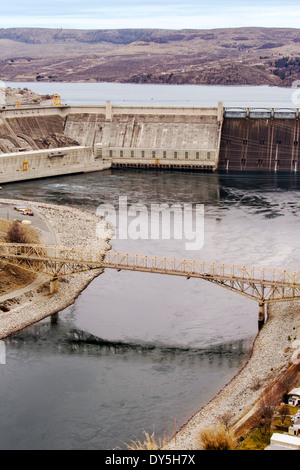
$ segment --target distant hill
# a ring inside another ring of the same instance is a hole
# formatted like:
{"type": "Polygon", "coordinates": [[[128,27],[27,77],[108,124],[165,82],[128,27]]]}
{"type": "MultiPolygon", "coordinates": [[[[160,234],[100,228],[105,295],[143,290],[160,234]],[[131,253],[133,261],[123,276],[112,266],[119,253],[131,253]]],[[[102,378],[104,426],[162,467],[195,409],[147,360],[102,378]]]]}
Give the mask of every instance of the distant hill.
{"type": "Polygon", "coordinates": [[[290,86],[294,80],[300,79],[300,29],[276,28],[239,28],[203,30],[126,29],[122,30],[78,30],[31,28],[0,29],[0,79],[6,81],[98,81],[132,83],[213,84],[234,85],[263,85],[290,86]]]}

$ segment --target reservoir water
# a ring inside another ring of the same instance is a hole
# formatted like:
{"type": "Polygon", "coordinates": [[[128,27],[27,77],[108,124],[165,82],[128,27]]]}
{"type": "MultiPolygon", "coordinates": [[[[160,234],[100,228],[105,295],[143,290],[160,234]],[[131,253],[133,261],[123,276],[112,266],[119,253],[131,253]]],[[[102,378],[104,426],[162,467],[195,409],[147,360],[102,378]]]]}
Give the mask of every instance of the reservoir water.
{"type": "MultiPolygon", "coordinates": [[[[71,306],[60,313],[56,323],[47,319],[5,340],[6,350],[6,365],[0,365],[0,449],[101,449],[124,448],[131,439],[142,438],[144,431],[170,435],[194,413],[208,402],[238,371],[246,361],[258,329],[258,305],[253,301],[201,280],[142,273],[107,270],[92,282],[71,306]],[[74,335],[81,336],[82,342],[73,344],[74,335]]],[[[126,196],[129,205],[140,203],[148,207],[150,203],[181,204],[204,204],[204,246],[198,251],[187,251],[183,240],[112,240],[112,250],[170,256],[299,270],[299,237],[300,179],[295,173],[201,173],[107,170],[100,173],[62,177],[3,185],[2,197],[33,200],[68,205],[95,211],[100,204],[109,203],[117,208],[119,196],[126,196]]]]}
{"type": "Polygon", "coordinates": [[[183,85],[151,85],[108,83],[89,83],[23,82],[7,82],[6,86],[14,88],[22,88],[26,87],[39,94],[59,94],[63,104],[74,105],[104,105],[107,99],[111,101],[112,105],[125,106],[173,106],[198,107],[217,106],[218,101],[223,102],[225,107],[248,107],[299,108],[299,93],[293,88],[284,88],[265,86],[251,86],[183,85]]]}

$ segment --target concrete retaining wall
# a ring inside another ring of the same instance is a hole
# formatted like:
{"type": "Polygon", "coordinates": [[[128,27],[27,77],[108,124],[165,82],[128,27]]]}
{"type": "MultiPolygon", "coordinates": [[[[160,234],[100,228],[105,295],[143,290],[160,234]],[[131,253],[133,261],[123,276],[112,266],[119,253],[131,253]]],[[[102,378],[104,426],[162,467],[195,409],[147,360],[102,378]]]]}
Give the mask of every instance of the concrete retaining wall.
{"type": "Polygon", "coordinates": [[[167,148],[163,149],[155,148],[141,148],[133,147],[129,148],[119,147],[105,147],[101,144],[95,144],[95,153],[106,160],[111,162],[112,167],[157,167],[162,168],[189,167],[195,169],[200,168],[208,170],[217,170],[218,152],[215,148],[200,149],[196,150],[187,148],[183,150],[173,149],[167,148]]]}

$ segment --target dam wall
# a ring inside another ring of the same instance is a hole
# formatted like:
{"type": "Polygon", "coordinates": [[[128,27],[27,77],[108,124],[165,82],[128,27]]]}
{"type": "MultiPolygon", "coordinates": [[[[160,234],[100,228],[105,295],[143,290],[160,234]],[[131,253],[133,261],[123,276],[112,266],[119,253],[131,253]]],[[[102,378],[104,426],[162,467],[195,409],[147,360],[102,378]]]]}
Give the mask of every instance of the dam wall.
{"type": "Polygon", "coordinates": [[[222,102],[215,108],[131,107],[114,107],[108,102],[105,107],[94,109],[72,107],[68,113],[65,124],[65,134],[72,139],[80,139],[81,145],[88,145],[97,148],[98,155],[111,162],[111,167],[126,167],[193,168],[214,170],[218,167],[219,151],[223,114],[223,107],[222,102]]]}
{"type": "MultiPolygon", "coordinates": [[[[214,171],[218,168],[219,153],[223,115],[223,103],[211,108],[157,107],[140,107],[114,106],[108,101],[105,106],[52,106],[5,109],[0,113],[0,152],[6,154],[14,152],[81,146],[90,148],[96,159],[103,162],[104,167],[143,167],[195,169],[214,171]]],[[[57,166],[58,175],[63,168],[57,166]]]]}
{"type": "Polygon", "coordinates": [[[234,170],[291,171],[299,171],[299,110],[271,110],[264,110],[252,112],[248,110],[246,114],[238,117],[230,115],[226,118],[226,112],[223,122],[221,143],[220,148],[219,169],[234,170]]]}

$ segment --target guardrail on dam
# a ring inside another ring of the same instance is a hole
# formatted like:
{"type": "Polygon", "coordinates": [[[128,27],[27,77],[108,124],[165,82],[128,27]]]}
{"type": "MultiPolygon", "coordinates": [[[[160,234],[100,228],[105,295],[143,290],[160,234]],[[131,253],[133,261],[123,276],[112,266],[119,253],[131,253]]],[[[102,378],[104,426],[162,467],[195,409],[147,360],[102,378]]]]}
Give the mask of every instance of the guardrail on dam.
{"type": "Polygon", "coordinates": [[[299,151],[299,109],[289,109],[223,108],[222,102],[212,108],[172,107],[143,107],[113,106],[109,101],[103,106],[24,106],[20,108],[2,109],[0,113],[0,183],[58,175],[90,171],[99,171],[111,167],[135,167],[213,171],[217,169],[240,170],[298,171],[299,151]]]}

